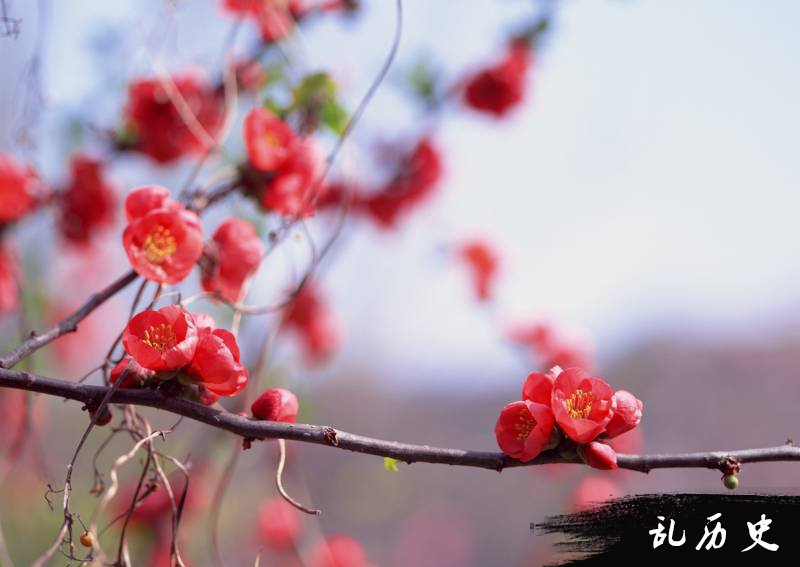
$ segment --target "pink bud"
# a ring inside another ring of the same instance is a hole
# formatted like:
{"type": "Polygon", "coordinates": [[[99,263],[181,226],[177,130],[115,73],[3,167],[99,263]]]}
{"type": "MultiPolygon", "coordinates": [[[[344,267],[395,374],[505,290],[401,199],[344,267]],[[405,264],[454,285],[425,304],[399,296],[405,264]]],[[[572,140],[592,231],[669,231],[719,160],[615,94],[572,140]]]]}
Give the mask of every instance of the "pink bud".
{"type": "Polygon", "coordinates": [[[642,417],[643,403],[628,391],[622,390],[617,390],[614,395],[616,402],[615,412],[606,427],[606,435],[609,439],[615,437],[632,429],[638,425],[642,417]]]}
{"type": "Polygon", "coordinates": [[[579,447],[579,453],[586,464],[594,468],[605,470],[617,469],[617,455],[613,448],[607,444],[601,442],[593,441],[589,444],[579,447]]]}

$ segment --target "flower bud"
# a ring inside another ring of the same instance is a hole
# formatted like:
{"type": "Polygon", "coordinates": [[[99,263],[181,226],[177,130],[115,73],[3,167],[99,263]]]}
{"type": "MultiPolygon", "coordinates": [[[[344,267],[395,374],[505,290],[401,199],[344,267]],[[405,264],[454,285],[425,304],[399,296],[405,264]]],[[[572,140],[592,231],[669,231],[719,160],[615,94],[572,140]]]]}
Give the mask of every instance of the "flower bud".
{"type": "Polygon", "coordinates": [[[272,388],[263,392],[255,402],[251,405],[251,412],[256,419],[272,421],[278,421],[292,423],[296,422],[297,414],[299,407],[299,403],[297,398],[291,391],[281,388],[272,388]]]}
{"type": "Polygon", "coordinates": [[[111,412],[108,407],[104,407],[101,413],[97,416],[97,409],[90,409],[89,412],[90,418],[95,421],[95,425],[100,426],[105,426],[111,421],[113,416],[111,412]]]}
{"type": "Polygon", "coordinates": [[[617,458],[616,453],[610,445],[597,441],[593,441],[578,448],[578,452],[584,462],[591,467],[604,470],[611,470],[617,468],[617,458]]]}
{"type": "Polygon", "coordinates": [[[85,547],[90,548],[94,546],[94,537],[90,532],[86,531],[80,535],[80,543],[85,547]]]}
{"type": "Polygon", "coordinates": [[[605,429],[605,433],[608,438],[613,438],[632,429],[638,425],[642,417],[642,413],[643,403],[632,394],[625,390],[619,390],[614,393],[616,404],[614,414],[605,429]]]}
{"type": "Polygon", "coordinates": [[[735,490],[738,486],[739,483],[737,475],[732,474],[722,476],[723,483],[725,487],[731,490],[735,490]]]}

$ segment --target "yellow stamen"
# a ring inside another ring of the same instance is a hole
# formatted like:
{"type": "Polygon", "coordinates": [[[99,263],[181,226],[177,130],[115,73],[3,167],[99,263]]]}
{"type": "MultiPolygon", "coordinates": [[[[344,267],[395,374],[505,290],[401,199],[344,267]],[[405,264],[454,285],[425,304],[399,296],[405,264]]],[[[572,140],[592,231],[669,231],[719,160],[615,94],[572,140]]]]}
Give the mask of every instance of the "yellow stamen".
{"type": "Polygon", "coordinates": [[[164,323],[157,326],[150,326],[143,334],[143,342],[148,345],[157,350],[163,352],[169,348],[173,347],[177,342],[177,338],[171,326],[164,323]]]}
{"type": "Polygon", "coordinates": [[[177,246],[175,239],[171,234],[170,230],[158,224],[147,236],[142,246],[146,260],[152,264],[159,264],[165,261],[171,255],[175,252],[177,246]]]}
{"type": "Polygon", "coordinates": [[[587,418],[591,411],[594,395],[590,392],[586,392],[580,389],[578,389],[567,399],[564,402],[565,407],[572,418],[577,419],[587,418]]]}
{"type": "Polygon", "coordinates": [[[529,436],[536,424],[536,421],[529,412],[524,412],[520,414],[518,422],[513,426],[517,432],[517,440],[523,441],[529,436]]]}

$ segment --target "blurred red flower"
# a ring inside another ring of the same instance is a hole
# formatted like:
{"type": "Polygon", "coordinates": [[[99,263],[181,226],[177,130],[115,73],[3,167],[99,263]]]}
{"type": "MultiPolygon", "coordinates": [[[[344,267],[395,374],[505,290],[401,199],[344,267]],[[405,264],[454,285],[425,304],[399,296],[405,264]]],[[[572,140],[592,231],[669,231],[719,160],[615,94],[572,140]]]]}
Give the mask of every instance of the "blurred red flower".
{"type": "Polygon", "coordinates": [[[20,164],[11,154],[0,153],[0,224],[17,220],[26,214],[34,207],[36,198],[35,193],[35,185],[38,179],[32,168],[20,164]]]}
{"type": "Polygon", "coordinates": [[[169,305],[156,311],[150,310],[139,313],[130,320],[122,335],[122,342],[127,353],[143,368],[156,371],[175,370],[183,367],[190,363],[198,346],[198,333],[195,322],[191,314],[178,305],[169,305]]]}
{"type": "Polygon", "coordinates": [[[320,146],[311,138],[298,140],[292,145],[286,158],[278,167],[275,173],[275,177],[267,184],[262,195],[261,204],[265,209],[274,211],[282,215],[298,218],[313,215],[315,207],[316,200],[323,196],[325,186],[320,182],[325,163],[320,146]]]}
{"type": "Polygon", "coordinates": [[[385,228],[395,227],[399,218],[428,198],[443,175],[443,167],[440,154],[429,138],[422,138],[409,154],[402,157],[397,171],[391,181],[376,192],[363,196],[355,202],[356,207],[364,212],[385,228]]]}
{"type": "Polygon", "coordinates": [[[594,377],[579,368],[570,368],[561,372],[555,379],[552,395],[552,408],[556,421],[565,434],[575,441],[582,444],[589,443],[602,433],[613,415],[615,407],[614,393],[610,386],[600,378],[594,377]]]}
{"type": "Polygon", "coordinates": [[[597,441],[593,441],[578,447],[579,454],[586,464],[596,469],[611,470],[617,468],[617,458],[615,450],[609,445],[605,443],[597,441]]]}
{"type": "Polygon", "coordinates": [[[242,219],[230,218],[222,222],[215,232],[209,245],[206,249],[207,264],[200,264],[203,269],[202,286],[204,290],[219,292],[226,301],[234,302],[240,301],[243,284],[256,272],[264,253],[264,248],[252,225],[242,219]]]}
{"type": "Polygon", "coordinates": [[[362,546],[358,541],[350,537],[342,535],[327,536],[324,541],[319,543],[312,552],[310,563],[311,567],[368,567],[369,564],[362,546]]]}
{"type": "Polygon", "coordinates": [[[574,489],[572,496],[572,509],[576,511],[584,510],[606,501],[616,498],[622,495],[623,493],[618,484],[607,477],[594,475],[583,478],[574,489]]]}
{"type": "Polygon", "coordinates": [[[130,83],[128,91],[128,100],[124,112],[132,138],[129,146],[161,163],[167,163],[187,154],[207,151],[224,120],[224,102],[223,91],[207,84],[197,76],[188,73],[162,79],[143,79],[130,83]],[[176,104],[181,106],[181,111],[176,104]]]}
{"type": "Polygon", "coordinates": [[[480,301],[485,301],[491,299],[494,286],[499,269],[500,261],[499,253],[487,242],[482,240],[472,240],[461,245],[458,249],[459,256],[467,265],[472,277],[476,297],[480,301]]]}
{"type": "Polygon", "coordinates": [[[464,92],[464,100],[467,105],[475,110],[491,114],[498,118],[502,117],[521,102],[524,98],[527,72],[530,62],[530,50],[525,42],[512,42],[508,48],[502,60],[495,65],[479,72],[468,79],[464,92]]]}
{"type": "Polygon", "coordinates": [[[282,498],[275,497],[265,501],[259,508],[257,526],[259,539],[269,546],[276,549],[287,549],[293,545],[301,528],[301,518],[299,512],[282,498]]]}
{"type": "Polygon", "coordinates": [[[254,417],[261,420],[276,421],[291,423],[296,422],[297,415],[299,408],[299,403],[297,398],[294,393],[286,389],[280,388],[272,388],[263,392],[251,406],[251,411],[254,417]]]}
{"type": "Polygon", "coordinates": [[[302,0],[222,0],[223,9],[239,17],[250,17],[255,21],[259,28],[262,38],[266,42],[274,42],[284,38],[291,32],[294,26],[295,19],[302,16],[306,10],[302,0]]]}
{"type": "Polygon", "coordinates": [[[128,215],[135,214],[141,215],[132,218],[123,233],[123,245],[134,270],[144,278],[163,284],[172,284],[180,282],[189,274],[201,255],[203,248],[202,225],[197,215],[168,198],[162,198],[164,189],[156,186],[147,186],[133,190],[126,200],[126,211],[128,215]],[[151,202],[161,202],[162,207],[150,210],[142,214],[143,205],[151,202]]]}
{"type": "Polygon", "coordinates": [[[339,333],[331,312],[317,288],[312,282],[307,282],[283,311],[282,326],[296,331],[302,340],[306,355],[310,361],[315,363],[324,361],[337,347],[339,343],[339,333]]]}
{"type": "Polygon", "coordinates": [[[553,413],[548,405],[525,400],[511,403],[507,405],[502,409],[495,427],[495,432],[498,445],[503,452],[509,456],[524,462],[530,461],[541,453],[550,443],[554,422],[553,413]]]}
{"type": "Polygon", "coordinates": [[[622,434],[636,427],[640,422],[642,417],[643,403],[631,393],[625,390],[617,390],[614,395],[615,402],[616,402],[614,414],[606,427],[606,437],[612,438],[622,434]]]}
{"type": "Polygon", "coordinates": [[[60,196],[59,206],[60,210],[59,226],[62,234],[68,241],[81,245],[87,244],[96,231],[113,223],[116,203],[115,188],[105,177],[103,170],[104,164],[83,154],[77,154],[72,157],[71,168],[71,179],[69,184],[60,196]]]}
{"type": "Polygon", "coordinates": [[[199,338],[194,356],[188,369],[189,377],[212,393],[221,396],[234,396],[245,388],[248,378],[248,370],[240,361],[240,352],[235,336],[228,330],[219,328],[201,327],[198,333],[199,338]]]}
{"type": "Polygon", "coordinates": [[[19,284],[22,274],[16,255],[11,248],[0,240],[0,313],[12,311],[17,308],[19,301],[19,284]]]}
{"type": "Polygon", "coordinates": [[[255,107],[246,116],[243,126],[243,135],[248,158],[254,167],[262,171],[272,171],[276,169],[286,161],[296,140],[295,133],[288,124],[263,107],[255,107]]]}

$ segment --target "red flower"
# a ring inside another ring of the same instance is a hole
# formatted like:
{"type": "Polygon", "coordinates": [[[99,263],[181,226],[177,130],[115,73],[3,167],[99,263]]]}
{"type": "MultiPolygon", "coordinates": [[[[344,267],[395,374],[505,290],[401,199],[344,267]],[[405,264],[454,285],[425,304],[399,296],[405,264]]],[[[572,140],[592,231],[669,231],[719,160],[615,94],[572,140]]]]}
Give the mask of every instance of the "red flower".
{"type": "Polygon", "coordinates": [[[113,224],[116,201],[114,187],[105,178],[103,172],[103,163],[81,154],[73,156],[71,165],[72,177],[70,183],[61,196],[60,205],[60,231],[66,239],[77,244],[86,244],[97,229],[113,224]]]}
{"type": "Polygon", "coordinates": [[[476,296],[478,300],[485,301],[490,299],[498,271],[500,262],[499,257],[495,250],[486,242],[479,240],[474,240],[461,245],[458,251],[460,256],[467,264],[472,276],[476,296]]]}
{"type": "Polygon", "coordinates": [[[172,199],[169,190],[159,185],[147,185],[132,189],[126,198],[125,205],[126,220],[129,222],[133,220],[144,216],[153,210],[162,208],[179,210],[183,206],[172,199]]]}
{"type": "Polygon", "coordinates": [[[145,311],[138,314],[130,320],[122,336],[122,342],[127,353],[142,367],[154,371],[176,370],[190,363],[198,347],[198,334],[195,322],[191,314],[178,305],[170,305],[155,311],[145,311]]]}
{"type": "Polygon", "coordinates": [[[266,186],[261,199],[261,204],[265,209],[274,211],[282,215],[298,218],[313,215],[316,199],[322,196],[324,187],[321,182],[321,178],[324,167],[324,157],[318,144],[312,138],[305,138],[293,144],[287,157],[277,168],[275,178],[266,186]]]}
{"type": "MultiPolygon", "coordinates": [[[[181,281],[189,274],[203,251],[202,228],[199,217],[173,201],[166,199],[162,202],[163,208],[152,209],[140,216],[132,218],[123,234],[123,244],[133,269],[145,278],[163,284],[173,284],[181,281]]],[[[142,204],[152,201],[157,201],[162,189],[151,186],[135,189],[126,200],[126,211],[129,215],[142,213],[142,204]]]]}
{"type": "Polygon", "coordinates": [[[262,38],[266,42],[274,42],[284,38],[291,32],[294,26],[294,20],[303,13],[302,2],[297,0],[222,0],[223,9],[235,15],[242,17],[250,17],[258,24],[262,38]]]}
{"type": "Polygon", "coordinates": [[[442,160],[436,148],[428,138],[422,138],[410,154],[403,157],[397,172],[391,181],[378,192],[362,197],[356,202],[357,206],[382,226],[388,228],[395,226],[399,218],[427,199],[441,178],[443,171],[442,160]]]}
{"type": "Polygon", "coordinates": [[[311,555],[310,567],[368,567],[368,562],[364,550],[360,543],[351,537],[341,535],[329,536],[315,547],[311,555]]]}
{"type": "Polygon", "coordinates": [[[572,509],[578,511],[588,509],[596,505],[620,496],[622,492],[618,484],[612,480],[604,476],[588,476],[581,480],[574,490],[572,498],[572,509]]]}
{"type": "Polygon", "coordinates": [[[569,368],[560,373],[555,379],[552,395],[552,409],[557,423],[567,436],[581,444],[588,443],[604,432],[613,415],[615,407],[614,392],[606,382],[599,378],[591,376],[580,368],[569,368]]]}
{"type": "Polygon", "coordinates": [[[622,434],[632,429],[638,425],[641,420],[642,416],[643,403],[631,393],[625,390],[619,390],[615,392],[614,397],[616,404],[614,414],[606,427],[606,437],[612,438],[622,434]]]}
{"type": "Polygon", "coordinates": [[[301,519],[297,510],[281,498],[276,497],[268,500],[263,503],[258,512],[258,528],[259,538],[266,544],[275,549],[286,549],[292,546],[298,535],[301,525],[301,519]]]}
{"type": "Polygon", "coordinates": [[[21,278],[21,271],[16,256],[11,249],[6,246],[0,240],[0,313],[12,311],[18,306],[19,300],[19,282],[21,278]]]}
{"type": "Polygon", "coordinates": [[[242,288],[246,280],[254,274],[260,264],[264,251],[261,241],[250,223],[237,218],[231,218],[224,221],[217,229],[207,250],[208,265],[203,266],[202,288],[208,292],[218,291],[226,301],[235,303],[241,299],[242,288]]]}
{"type": "Polygon", "coordinates": [[[541,321],[511,328],[508,334],[510,340],[530,349],[542,368],[550,368],[557,366],[564,368],[576,367],[581,368],[591,367],[591,358],[588,345],[583,341],[572,337],[564,336],[561,330],[549,322],[541,321]]]}
{"type": "Polygon", "coordinates": [[[512,43],[502,60],[496,65],[480,72],[470,78],[467,83],[464,93],[465,103],[473,109],[491,114],[498,118],[503,116],[511,109],[520,103],[524,97],[526,73],[530,61],[529,48],[521,43],[512,43]]]}
{"type": "Polygon", "coordinates": [[[546,374],[542,374],[533,372],[528,375],[523,385],[522,396],[523,400],[549,406],[551,402],[553,386],[555,378],[560,371],[560,368],[558,373],[552,370],[546,374]]]}
{"type": "Polygon", "coordinates": [[[318,289],[311,283],[306,283],[283,312],[282,325],[295,330],[301,337],[307,357],[313,362],[322,362],[336,349],[339,343],[339,334],[332,314],[320,294],[318,289]]]}
{"type": "Polygon", "coordinates": [[[586,464],[594,468],[604,470],[612,470],[617,468],[617,456],[615,450],[608,444],[596,441],[593,441],[589,443],[578,447],[579,454],[586,464]]]}
{"type": "Polygon", "coordinates": [[[527,401],[517,401],[507,405],[502,409],[495,427],[495,432],[498,445],[505,454],[524,462],[530,461],[550,445],[554,422],[553,414],[548,405],[527,401]]]}
{"type": "Polygon", "coordinates": [[[155,372],[146,369],[142,367],[134,360],[131,357],[127,356],[121,359],[110,372],[110,383],[115,384],[126,369],[128,370],[119,388],[140,388],[143,382],[155,375],[155,372]]]}
{"type": "Polygon", "coordinates": [[[197,153],[208,150],[224,119],[224,104],[221,90],[213,88],[190,73],[171,77],[176,93],[172,93],[159,79],[145,79],[131,83],[128,92],[128,101],[124,111],[133,135],[131,147],[161,163],[167,163],[192,152],[197,153]],[[174,102],[185,105],[183,116],[174,102]]]}
{"type": "Polygon", "coordinates": [[[37,179],[35,172],[29,167],[21,165],[10,154],[0,153],[0,224],[18,220],[32,209],[35,203],[35,186],[37,179]]]}
{"type": "Polygon", "coordinates": [[[295,423],[299,407],[299,403],[297,397],[291,391],[281,388],[272,388],[263,392],[255,402],[251,405],[251,412],[255,418],[261,420],[276,421],[290,423],[295,423]]]}
{"type": "Polygon", "coordinates": [[[212,393],[221,396],[234,396],[245,388],[248,378],[248,372],[245,366],[240,363],[240,352],[234,334],[224,329],[204,327],[199,330],[199,339],[195,353],[188,370],[190,377],[196,382],[212,393]]]}
{"type": "Polygon", "coordinates": [[[263,107],[256,107],[249,112],[244,121],[243,130],[245,145],[250,162],[258,169],[264,171],[271,171],[276,169],[287,160],[295,141],[295,135],[290,126],[263,107]]]}

